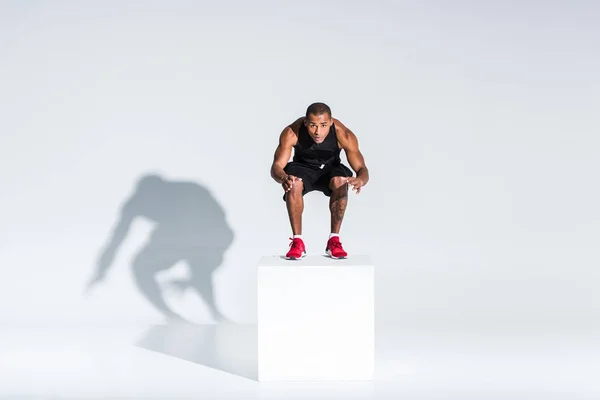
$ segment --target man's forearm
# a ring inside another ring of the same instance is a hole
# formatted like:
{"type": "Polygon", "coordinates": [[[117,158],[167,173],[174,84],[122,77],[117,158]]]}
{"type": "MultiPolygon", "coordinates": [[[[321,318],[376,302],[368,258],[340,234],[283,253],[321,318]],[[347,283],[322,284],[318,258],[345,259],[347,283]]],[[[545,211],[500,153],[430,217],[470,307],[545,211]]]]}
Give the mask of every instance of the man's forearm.
{"type": "Polygon", "coordinates": [[[357,178],[361,180],[363,183],[363,185],[366,185],[369,180],[369,172],[367,167],[361,167],[357,172],[357,178]]]}
{"type": "Polygon", "coordinates": [[[284,169],[279,166],[275,165],[271,167],[271,176],[277,183],[281,184],[287,178],[288,174],[286,173],[285,173],[284,169]]]}

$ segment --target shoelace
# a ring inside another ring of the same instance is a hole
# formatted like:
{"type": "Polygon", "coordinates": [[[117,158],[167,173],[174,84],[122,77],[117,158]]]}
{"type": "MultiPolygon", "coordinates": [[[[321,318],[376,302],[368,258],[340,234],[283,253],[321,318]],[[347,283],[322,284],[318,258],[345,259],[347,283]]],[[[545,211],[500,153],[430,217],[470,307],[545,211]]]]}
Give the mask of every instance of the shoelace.
{"type": "Polygon", "coordinates": [[[332,250],[337,248],[341,249],[342,247],[342,243],[338,241],[331,241],[330,244],[330,249],[332,249],[332,250]]]}
{"type": "Polygon", "coordinates": [[[290,244],[290,248],[300,247],[300,239],[288,238],[293,241],[290,244]]]}

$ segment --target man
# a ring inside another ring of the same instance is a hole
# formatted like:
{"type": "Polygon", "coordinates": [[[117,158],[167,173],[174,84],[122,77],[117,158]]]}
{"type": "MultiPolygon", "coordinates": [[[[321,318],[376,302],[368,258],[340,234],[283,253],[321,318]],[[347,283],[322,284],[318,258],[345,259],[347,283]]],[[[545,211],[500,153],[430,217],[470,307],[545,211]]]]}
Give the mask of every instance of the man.
{"type": "Polygon", "coordinates": [[[359,148],[357,138],[353,132],[332,116],[330,107],[323,103],[313,103],[307,109],[305,115],[286,127],[281,133],[271,169],[271,177],[283,186],[284,192],[283,198],[286,204],[293,237],[286,258],[295,260],[303,258],[306,254],[306,248],[302,238],[302,215],[304,207],[303,195],[316,189],[330,198],[329,205],[331,216],[331,232],[325,250],[330,257],[337,259],[347,257],[347,253],[343,248],[339,238],[339,234],[348,199],[348,184],[358,194],[369,179],[369,172],[359,148]],[[340,161],[340,153],[343,148],[348,161],[356,175],[340,161]],[[294,149],[294,158],[288,162],[294,149]]]}

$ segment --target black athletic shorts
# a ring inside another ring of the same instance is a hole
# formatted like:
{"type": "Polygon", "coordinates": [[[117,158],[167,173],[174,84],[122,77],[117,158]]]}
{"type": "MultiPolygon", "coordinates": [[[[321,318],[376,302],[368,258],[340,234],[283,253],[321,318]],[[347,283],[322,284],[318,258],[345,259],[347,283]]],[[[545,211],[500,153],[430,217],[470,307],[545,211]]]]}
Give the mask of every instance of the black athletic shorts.
{"type": "MultiPolygon", "coordinates": [[[[302,179],[303,185],[303,190],[302,195],[315,190],[320,191],[326,196],[330,196],[332,192],[329,185],[331,178],[340,176],[343,177],[353,177],[353,171],[342,163],[325,166],[322,170],[318,167],[313,166],[298,162],[291,161],[284,168],[284,170],[288,175],[292,175],[302,179]]],[[[285,200],[285,195],[288,193],[284,193],[283,200],[285,200]]]]}

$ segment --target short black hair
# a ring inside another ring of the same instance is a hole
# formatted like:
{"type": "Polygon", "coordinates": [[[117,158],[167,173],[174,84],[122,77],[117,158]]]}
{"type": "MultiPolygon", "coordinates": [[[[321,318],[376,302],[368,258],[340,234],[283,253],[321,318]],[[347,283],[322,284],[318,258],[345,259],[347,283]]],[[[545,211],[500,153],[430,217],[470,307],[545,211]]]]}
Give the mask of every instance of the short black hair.
{"type": "Polygon", "coordinates": [[[321,102],[316,102],[310,105],[309,105],[306,111],[306,117],[308,118],[309,114],[311,114],[317,116],[327,113],[331,118],[332,115],[331,110],[329,106],[321,102]]]}

